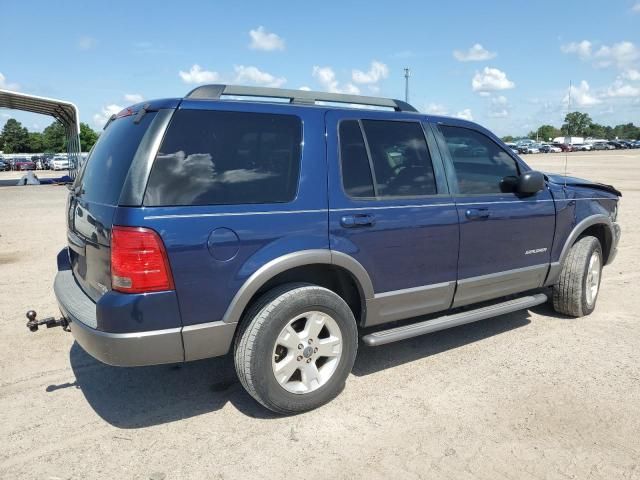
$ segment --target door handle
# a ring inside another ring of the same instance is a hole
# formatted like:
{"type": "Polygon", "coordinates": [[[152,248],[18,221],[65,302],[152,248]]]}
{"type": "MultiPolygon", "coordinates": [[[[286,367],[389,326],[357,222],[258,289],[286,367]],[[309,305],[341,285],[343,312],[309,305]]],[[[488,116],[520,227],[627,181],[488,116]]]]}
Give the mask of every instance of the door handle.
{"type": "Polygon", "coordinates": [[[341,218],[340,222],[343,227],[348,228],[368,227],[375,225],[375,219],[373,215],[367,214],[356,214],[354,215],[346,215],[341,218]]]}
{"type": "Polygon", "coordinates": [[[470,220],[484,219],[489,218],[490,214],[489,209],[487,208],[480,208],[476,209],[467,209],[466,212],[466,217],[470,220]]]}

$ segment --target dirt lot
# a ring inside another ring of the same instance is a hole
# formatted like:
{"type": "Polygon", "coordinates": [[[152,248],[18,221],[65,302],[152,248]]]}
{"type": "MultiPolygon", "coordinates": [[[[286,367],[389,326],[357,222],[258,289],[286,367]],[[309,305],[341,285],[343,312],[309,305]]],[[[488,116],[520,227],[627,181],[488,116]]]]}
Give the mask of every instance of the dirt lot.
{"type": "MultiPolygon", "coordinates": [[[[638,244],[640,239],[640,151],[569,154],[569,173],[613,184],[624,192],[620,214],[623,236],[617,261],[605,270],[598,308],[592,316],[576,320],[558,317],[547,305],[384,347],[361,349],[353,372],[341,397],[325,407],[296,417],[278,418],[259,407],[236,382],[230,357],[181,365],[119,370],[90,359],[61,328],[32,334],[25,328],[24,311],[34,307],[42,317],[57,312],[51,285],[55,270],[55,254],[65,244],[64,219],[65,187],[0,187],[0,323],[6,336],[0,355],[0,471],[1,479],[133,478],[138,479],[359,478],[464,478],[511,479],[572,478],[640,479],[640,327],[637,316],[640,305],[638,244]]],[[[531,165],[542,170],[563,172],[563,155],[536,155],[525,158],[531,165]]]]}

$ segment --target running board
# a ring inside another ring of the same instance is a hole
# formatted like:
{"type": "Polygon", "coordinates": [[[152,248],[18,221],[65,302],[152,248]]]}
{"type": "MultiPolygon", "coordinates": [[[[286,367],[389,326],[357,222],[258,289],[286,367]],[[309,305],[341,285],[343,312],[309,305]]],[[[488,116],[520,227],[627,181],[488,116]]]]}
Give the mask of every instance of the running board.
{"type": "Polygon", "coordinates": [[[427,334],[446,329],[470,323],[525,309],[544,303],[548,300],[546,294],[535,294],[472,310],[466,311],[429,320],[380,331],[366,335],[362,339],[367,346],[377,346],[427,334]]]}

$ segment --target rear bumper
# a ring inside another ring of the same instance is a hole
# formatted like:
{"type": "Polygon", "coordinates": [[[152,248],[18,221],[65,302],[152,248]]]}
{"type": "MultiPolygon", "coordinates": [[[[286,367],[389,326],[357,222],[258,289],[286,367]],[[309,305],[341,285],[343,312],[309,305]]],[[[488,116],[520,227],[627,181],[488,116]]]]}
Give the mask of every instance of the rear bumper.
{"type": "Polygon", "coordinates": [[[78,343],[88,354],[107,364],[117,366],[137,366],[179,362],[184,361],[184,354],[181,335],[181,328],[175,328],[143,332],[121,333],[110,333],[97,330],[96,305],[82,290],[75,280],[71,270],[62,270],[57,273],[54,283],[54,290],[62,314],[70,323],[71,332],[78,343]]]}
{"type": "Polygon", "coordinates": [[[115,366],[129,367],[181,362],[224,355],[228,352],[232,342],[236,325],[222,322],[212,322],[191,326],[138,332],[118,333],[105,332],[97,329],[96,304],[84,292],[76,281],[71,270],[59,270],[54,281],[54,291],[62,314],[70,323],[71,332],[78,343],[87,353],[104,363],[115,366]]]}

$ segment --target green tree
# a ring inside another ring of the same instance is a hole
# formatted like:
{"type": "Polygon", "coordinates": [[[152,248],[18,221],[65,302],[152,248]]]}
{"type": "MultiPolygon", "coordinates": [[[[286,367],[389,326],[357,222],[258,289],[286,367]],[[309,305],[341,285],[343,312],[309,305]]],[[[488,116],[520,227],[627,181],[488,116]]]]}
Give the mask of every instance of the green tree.
{"type": "Polygon", "coordinates": [[[514,137],[510,135],[509,135],[502,137],[502,141],[506,143],[510,143],[514,141],[514,137]]]}
{"type": "Polygon", "coordinates": [[[49,152],[56,153],[66,151],[66,134],[63,126],[59,121],[55,121],[44,129],[42,136],[43,140],[43,148],[45,152],[49,152]]]}
{"type": "Polygon", "coordinates": [[[556,137],[560,136],[561,134],[560,130],[555,127],[551,125],[543,125],[538,128],[536,132],[539,139],[543,141],[547,141],[556,137]]]}
{"type": "Polygon", "coordinates": [[[28,130],[19,122],[12,118],[6,122],[0,135],[0,150],[2,150],[6,153],[20,153],[27,152],[29,145],[28,130]]]}
{"type": "Polygon", "coordinates": [[[28,132],[28,151],[31,153],[38,153],[43,152],[44,148],[43,147],[43,137],[42,133],[38,132],[28,132]]]}
{"type": "Polygon", "coordinates": [[[561,129],[562,134],[574,136],[584,136],[587,134],[588,130],[592,123],[590,116],[586,113],[578,112],[570,112],[565,117],[564,123],[561,129]]]}
{"type": "Polygon", "coordinates": [[[88,152],[93,146],[96,142],[98,138],[98,133],[93,130],[89,125],[84,122],[80,124],[80,135],[81,151],[88,152]]]}

